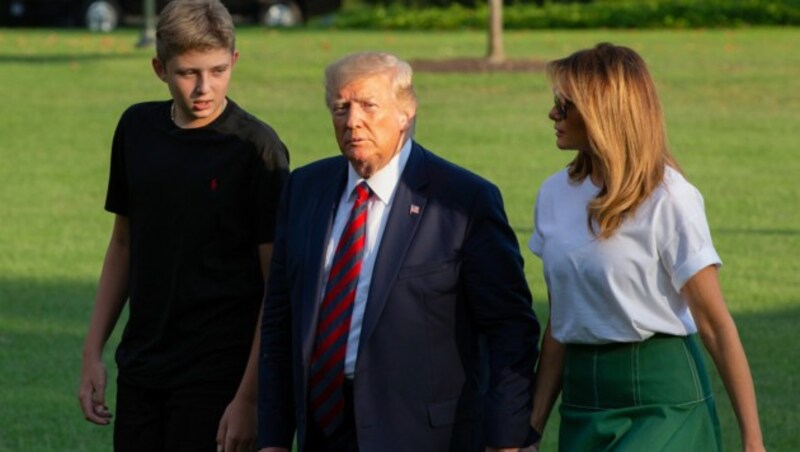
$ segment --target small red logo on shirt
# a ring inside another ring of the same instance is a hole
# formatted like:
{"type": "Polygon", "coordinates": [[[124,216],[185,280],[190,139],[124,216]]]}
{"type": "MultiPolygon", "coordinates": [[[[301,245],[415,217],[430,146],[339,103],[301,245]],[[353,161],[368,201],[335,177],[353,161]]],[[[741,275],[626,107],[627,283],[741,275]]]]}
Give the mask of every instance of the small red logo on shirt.
{"type": "Polygon", "coordinates": [[[212,191],[216,191],[218,186],[218,183],[216,178],[212,178],[210,182],[210,190],[212,191]]]}

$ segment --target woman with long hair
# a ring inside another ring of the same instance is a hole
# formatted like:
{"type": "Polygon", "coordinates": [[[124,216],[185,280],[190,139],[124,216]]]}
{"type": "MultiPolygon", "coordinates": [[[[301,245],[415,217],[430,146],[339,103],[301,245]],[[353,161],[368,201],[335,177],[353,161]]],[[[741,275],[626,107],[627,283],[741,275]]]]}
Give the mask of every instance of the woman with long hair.
{"type": "Polygon", "coordinates": [[[559,449],[565,451],[630,450],[721,451],[719,422],[700,343],[707,349],[723,381],[737,417],[744,451],[764,450],[751,372],[734,322],[726,306],[717,276],[721,261],[713,245],[700,192],[686,180],[668,148],[663,116],[655,85],[642,58],[630,48],[604,43],[549,63],[546,69],[556,100],[548,115],[555,125],[557,147],[578,152],[566,168],[549,177],[540,188],[535,208],[535,225],[528,247],[542,259],[550,303],[550,318],[544,334],[531,423],[541,433],[557,398],[561,395],[559,449]]]}

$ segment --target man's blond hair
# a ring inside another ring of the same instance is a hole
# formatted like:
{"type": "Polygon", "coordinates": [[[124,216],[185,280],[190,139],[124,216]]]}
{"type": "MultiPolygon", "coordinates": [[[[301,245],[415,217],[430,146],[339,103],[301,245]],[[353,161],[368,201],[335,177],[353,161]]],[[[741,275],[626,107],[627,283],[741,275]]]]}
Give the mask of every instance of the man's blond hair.
{"type": "Polygon", "coordinates": [[[413,71],[409,63],[392,54],[381,52],[362,52],[347,55],[331,63],[325,70],[325,92],[327,105],[330,109],[339,89],[357,80],[381,74],[388,74],[391,78],[394,96],[403,107],[410,107],[416,110],[417,100],[412,81],[413,71]]]}

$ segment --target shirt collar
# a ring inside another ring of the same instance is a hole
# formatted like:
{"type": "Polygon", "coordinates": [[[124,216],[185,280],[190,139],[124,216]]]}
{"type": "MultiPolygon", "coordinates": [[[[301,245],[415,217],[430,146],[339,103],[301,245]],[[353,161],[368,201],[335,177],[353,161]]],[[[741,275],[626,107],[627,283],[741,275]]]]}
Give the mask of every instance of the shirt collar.
{"type": "MultiPolygon", "coordinates": [[[[407,139],[397,154],[381,169],[370,177],[366,181],[373,193],[384,205],[388,205],[391,198],[410,155],[412,144],[412,139],[407,139]]],[[[348,178],[345,193],[349,194],[347,200],[359,183],[364,180],[361,176],[356,173],[352,166],[348,164],[348,178]]]]}

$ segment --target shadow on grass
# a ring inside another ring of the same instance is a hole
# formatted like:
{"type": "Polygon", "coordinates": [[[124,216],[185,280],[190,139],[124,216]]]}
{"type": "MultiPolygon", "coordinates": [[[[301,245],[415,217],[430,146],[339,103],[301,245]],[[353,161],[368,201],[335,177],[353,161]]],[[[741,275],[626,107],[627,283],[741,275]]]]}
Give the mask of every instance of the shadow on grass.
{"type": "MultiPolygon", "coordinates": [[[[798,324],[800,324],[800,304],[797,299],[792,307],[762,312],[734,313],[734,318],[747,354],[756,389],[761,421],[767,450],[785,451],[800,450],[800,436],[797,432],[797,428],[800,424],[800,413],[797,409],[800,404],[800,393],[796,392],[798,375],[800,371],[800,348],[796,346],[798,324]]],[[[721,414],[726,442],[726,450],[735,450],[740,449],[735,419],[720,379],[715,377],[715,392],[721,414]]],[[[709,359],[709,367],[714,365],[709,359]]]]}
{"type": "MultiPolygon", "coordinates": [[[[0,277],[0,380],[4,389],[0,394],[0,450],[46,451],[51,450],[110,451],[111,429],[91,424],[84,420],[77,401],[77,391],[81,368],[82,344],[92,307],[96,283],[92,281],[60,281],[28,279],[14,280],[0,277]]],[[[105,356],[109,379],[108,398],[113,401],[115,389],[114,378],[113,350],[118,340],[118,331],[109,342],[105,356]]]]}
{"type": "MultiPolygon", "coordinates": [[[[96,283],[92,281],[16,279],[0,278],[0,378],[3,388],[0,395],[0,450],[48,451],[53,450],[110,451],[111,429],[90,424],[84,420],[79,410],[76,397],[80,372],[82,344],[92,307],[96,283]]],[[[734,314],[748,356],[756,384],[762,421],[768,450],[800,450],[800,436],[796,433],[800,421],[800,393],[796,392],[800,358],[800,347],[795,346],[800,318],[800,303],[782,309],[734,314]]],[[[727,449],[738,449],[738,436],[736,424],[719,379],[715,377],[716,391],[727,449]]],[[[113,354],[122,326],[123,318],[106,350],[105,361],[109,371],[108,400],[113,412],[115,370],[113,354]]],[[[553,450],[556,422],[548,430],[548,439],[543,450],[553,450]]]]}
{"type": "MultiPolygon", "coordinates": [[[[712,231],[712,235],[737,235],[760,236],[800,236],[800,229],[780,229],[758,228],[716,228],[712,231]]],[[[533,228],[529,226],[525,227],[514,227],[513,229],[517,235],[526,237],[533,233],[533,228]]]]}
{"type": "Polygon", "coordinates": [[[9,64],[7,63],[35,65],[68,64],[78,62],[105,61],[116,60],[142,59],[142,54],[135,52],[127,53],[107,53],[98,52],[94,53],[77,53],[73,54],[65,53],[41,54],[33,55],[0,55],[0,64],[9,64]]]}
{"type": "Polygon", "coordinates": [[[796,236],[800,235],[800,229],[778,229],[756,228],[751,229],[747,228],[715,228],[713,232],[714,234],[737,235],[748,235],[771,236],[796,236]]]}

